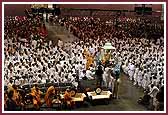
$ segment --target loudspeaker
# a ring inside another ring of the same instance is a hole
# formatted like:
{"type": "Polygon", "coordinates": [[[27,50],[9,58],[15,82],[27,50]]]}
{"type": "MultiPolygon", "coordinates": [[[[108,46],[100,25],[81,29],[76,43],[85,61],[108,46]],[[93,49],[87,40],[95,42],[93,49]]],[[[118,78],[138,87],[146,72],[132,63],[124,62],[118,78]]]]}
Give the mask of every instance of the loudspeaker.
{"type": "Polygon", "coordinates": [[[58,6],[55,4],[53,4],[53,8],[56,8],[58,6]]]}
{"type": "Polygon", "coordinates": [[[54,7],[53,14],[53,15],[57,15],[58,17],[61,13],[60,8],[55,4],[53,4],[53,9],[54,7]]]}

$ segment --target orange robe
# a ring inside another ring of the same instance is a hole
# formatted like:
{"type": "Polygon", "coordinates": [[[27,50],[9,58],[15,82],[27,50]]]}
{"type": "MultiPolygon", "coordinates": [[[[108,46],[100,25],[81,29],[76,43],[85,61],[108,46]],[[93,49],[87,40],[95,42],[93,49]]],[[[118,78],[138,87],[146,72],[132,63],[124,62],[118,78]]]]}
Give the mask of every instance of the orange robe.
{"type": "Polygon", "coordinates": [[[51,97],[54,93],[55,95],[55,88],[52,86],[50,86],[47,90],[45,97],[45,101],[48,107],[51,107],[52,103],[52,98],[51,97]]]}
{"type": "Polygon", "coordinates": [[[87,56],[88,54],[88,52],[85,48],[83,52],[84,56],[87,56]]]}
{"type": "Polygon", "coordinates": [[[91,55],[90,54],[87,58],[86,69],[89,69],[90,65],[93,64],[94,60],[93,56],[91,55]]]}
{"type": "Polygon", "coordinates": [[[41,94],[41,91],[40,90],[38,91],[37,92],[35,87],[34,86],[31,90],[31,94],[33,97],[33,104],[36,106],[40,106],[41,104],[41,96],[40,98],[41,94]]]}
{"type": "Polygon", "coordinates": [[[19,104],[18,100],[19,102],[19,94],[15,88],[14,90],[14,95],[13,93],[14,100],[15,100],[17,104],[19,104]]]}
{"type": "Polygon", "coordinates": [[[64,97],[64,101],[70,106],[72,106],[74,103],[72,100],[71,94],[69,92],[65,91],[64,97]]]}
{"type": "Polygon", "coordinates": [[[105,62],[108,61],[110,60],[110,54],[105,54],[103,58],[103,64],[107,63],[105,62]]]}

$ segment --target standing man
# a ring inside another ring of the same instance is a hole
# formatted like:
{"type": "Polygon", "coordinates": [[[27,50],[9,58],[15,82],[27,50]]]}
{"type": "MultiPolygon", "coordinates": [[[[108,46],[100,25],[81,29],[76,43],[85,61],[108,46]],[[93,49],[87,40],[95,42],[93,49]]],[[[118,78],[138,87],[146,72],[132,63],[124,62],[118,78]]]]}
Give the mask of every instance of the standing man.
{"type": "Polygon", "coordinates": [[[116,65],[113,70],[114,78],[115,76],[114,88],[113,93],[113,97],[117,99],[118,97],[118,91],[120,80],[119,75],[120,77],[120,71],[121,65],[117,64],[116,65]]]}
{"type": "Polygon", "coordinates": [[[156,99],[157,94],[159,91],[159,89],[153,84],[151,84],[151,89],[149,93],[147,94],[151,96],[151,106],[154,107],[154,110],[158,109],[157,108],[157,97],[156,99]]]}
{"type": "Polygon", "coordinates": [[[130,63],[129,65],[129,69],[128,73],[131,81],[133,80],[134,73],[135,67],[134,68],[134,63],[130,63]]]}
{"type": "Polygon", "coordinates": [[[99,63],[98,70],[97,68],[95,75],[96,73],[97,81],[97,86],[103,87],[102,86],[103,78],[102,74],[103,76],[103,72],[102,67],[99,63]]]}

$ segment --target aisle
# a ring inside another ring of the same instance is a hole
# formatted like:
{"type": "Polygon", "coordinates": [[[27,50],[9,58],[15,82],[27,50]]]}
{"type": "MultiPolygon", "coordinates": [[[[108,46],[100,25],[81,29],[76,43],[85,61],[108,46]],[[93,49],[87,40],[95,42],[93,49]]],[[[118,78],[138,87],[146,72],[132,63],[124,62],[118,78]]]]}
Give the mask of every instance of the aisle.
{"type": "Polygon", "coordinates": [[[77,39],[74,35],[69,32],[68,33],[68,29],[67,31],[66,28],[59,25],[58,24],[54,25],[47,23],[45,23],[46,27],[48,31],[48,35],[47,39],[50,40],[52,40],[54,44],[57,44],[58,43],[58,39],[60,39],[64,42],[69,42],[67,41],[71,42],[75,40],[76,39],[77,39]]]}
{"type": "MultiPolygon", "coordinates": [[[[97,105],[95,106],[89,105],[89,107],[84,107],[75,109],[75,111],[147,111],[147,109],[145,107],[138,104],[137,105],[137,100],[139,97],[139,96],[143,95],[142,91],[143,90],[132,85],[132,83],[128,80],[126,75],[122,74],[121,77],[121,82],[119,90],[119,99],[113,99],[110,103],[109,105],[97,105]]],[[[87,82],[87,86],[89,85],[87,82]]],[[[93,84],[89,84],[91,85],[93,84]]],[[[90,86],[92,87],[94,86],[90,86]]]]}

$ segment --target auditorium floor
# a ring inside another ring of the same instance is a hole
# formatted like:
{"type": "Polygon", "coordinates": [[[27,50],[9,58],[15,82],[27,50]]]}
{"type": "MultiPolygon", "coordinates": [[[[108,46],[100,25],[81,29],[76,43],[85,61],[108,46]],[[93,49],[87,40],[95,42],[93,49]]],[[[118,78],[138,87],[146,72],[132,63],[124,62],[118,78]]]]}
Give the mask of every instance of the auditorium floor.
{"type": "MultiPolygon", "coordinates": [[[[77,108],[73,111],[147,111],[147,110],[144,106],[137,104],[137,101],[139,97],[143,95],[143,93],[142,89],[132,85],[131,80],[130,82],[124,74],[122,74],[121,77],[121,83],[119,87],[119,99],[113,99],[109,102],[111,103],[107,105],[103,104],[100,104],[95,106],[89,105],[89,107],[83,107],[77,108]]],[[[85,83],[83,84],[87,84],[88,87],[89,85],[89,83],[85,83]]],[[[93,87],[95,86],[90,86],[93,87]]],[[[90,85],[92,85],[91,83],[90,85]]]]}

